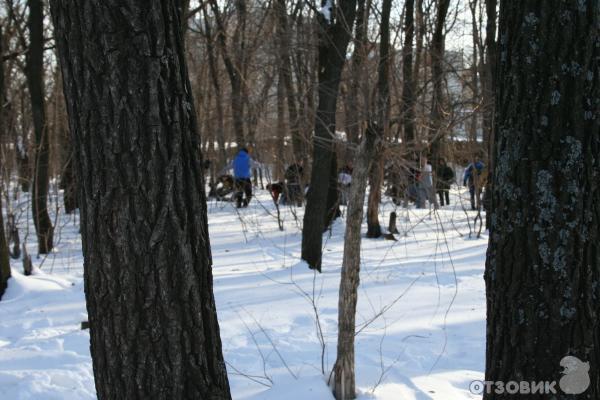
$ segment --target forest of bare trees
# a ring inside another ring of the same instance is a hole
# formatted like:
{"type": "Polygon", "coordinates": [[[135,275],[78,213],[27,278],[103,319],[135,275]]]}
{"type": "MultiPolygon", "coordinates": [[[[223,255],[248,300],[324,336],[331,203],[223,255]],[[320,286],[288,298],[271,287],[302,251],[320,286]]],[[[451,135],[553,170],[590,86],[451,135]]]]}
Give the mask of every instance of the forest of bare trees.
{"type": "MultiPolygon", "coordinates": [[[[100,399],[139,398],[232,399],[220,327],[222,313],[214,293],[209,201],[229,200],[247,232],[242,208],[257,204],[276,220],[280,232],[297,229],[301,239],[292,256],[316,277],[328,272],[328,242],[342,221],[343,254],[338,279],[335,361],[325,369],[323,323],[314,294],[310,297],[321,347],[321,371],[336,400],[354,399],[357,395],[356,337],[364,243],[402,240],[396,225],[399,221],[436,225],[437,247],[449,250],[446,229],[472,241],[489,237],[485,270],[487,312],[485,380],[492,381],[559,379],[556,368],[566,354],[590,362],[592,380],[583,400],[600,397],[599,256],[598,252],[600,108],[600,0],[575,1],[443,0],[226,0],[122,0],[116,1],[0,0],[0,299],[9,285],[12,269],[26,276],[47,270],[45,262],[61,251],[63,215],[78,226],[83,254],[84,287],[95,390],[100,399]],[[453,213],[443,224],[437,210],[444,210],[444,193],[462,187],[452,197],[453,213]],[[468,227],[468,235],[459,232],[457,211],[468,227]],[[413,208],[427,211],[409,222],[413,208]],[[261,193],[268,193],[273,205],[263,205],[261,193]]],[[[505,398],[501,394],[486,392],[485,400],[505,398]]],[[[548,398],[529,394],[528,399],[548,398]]]]}

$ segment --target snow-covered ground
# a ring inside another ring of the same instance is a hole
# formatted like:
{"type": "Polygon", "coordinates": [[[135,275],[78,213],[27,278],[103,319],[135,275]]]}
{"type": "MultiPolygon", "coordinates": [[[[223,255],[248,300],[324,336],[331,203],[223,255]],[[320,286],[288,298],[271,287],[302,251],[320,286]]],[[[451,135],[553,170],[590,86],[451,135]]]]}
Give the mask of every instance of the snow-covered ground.
{"type": "MultiPolygon", "coordinates": [[[[398,241],[364,239],[363,243],[356,337],[356,370],[359,399],[398,400],[429,399],[456,400],[481,398],[468,391],[470,381],[483,378],[485,343],[485,299],[483,274],[487,235],[470,239],[466,214],[459,205],[450,205],[431,215],[428,210],[398,209],[398,241]]],[[[323,274],[314,273],[299,261],[301,236],[299,228],[303,211],[281,207],[285,231],[278,230],[274,208],[267,193],[261,192],[248,209],[237,210],[229,203],[209,203],[209,218],[214,268],[214,286],[224,352],[234,400],[332,399],[326,380],[335,360],[337,323],[337,298],[343,249],[344,220],[338,220],[325,240],[323,274]]],[[[56,221],[56,251],[48,257],[36,258],[34,227],[29,226],[28,246],[36,267],[34,276],[26,277],[21,274],[21,262],[13,260],[13,277],[0,304],[0,399],[95,399],[88,332],[79,328],[86,315],[82,277],[82,257],[77,218],[60,214],[56,221]]],[[[385,223],[394,205],[386,201],[383,206],[385,223]]],[[[22,235],[27,219],[24,213],[20,219],[22,235]]],[[[452,200],[459,202],[456,190],[452,200]]]]}

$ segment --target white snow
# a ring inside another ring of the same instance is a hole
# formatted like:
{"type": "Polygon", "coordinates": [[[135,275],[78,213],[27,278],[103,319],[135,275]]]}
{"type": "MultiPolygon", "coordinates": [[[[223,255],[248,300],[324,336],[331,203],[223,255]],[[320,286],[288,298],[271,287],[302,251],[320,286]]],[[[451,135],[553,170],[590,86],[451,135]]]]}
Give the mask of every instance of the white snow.
{"type": "Polygon", "coordinates": [[[329,25],[330,23],[331,25],[331,16],[333,5],[333,0],[326,0],[325,4],[323,5],[319,11],[323,16],[329,25]]]}
{"type": "MultiPolygon", "coordinates": [[[[398,242],[364,239],[357,320],[356,369],[359,399],[396,400],[461,400],[481,398],[468,392],[470,381],[483,379],[485,344],[485,299],[483,273],[487,236],[469,240],[466,216],[459,205],[451,205],[430,216],[428,210],[398,209],[398,228],[407,235],[398,235],[398,242]]],[[[336,357],[337,299],[343,247],[344,219],[335,222],[331,236],[325,234],[323,274],[316,274],[299,261],[303,209],[297,210],[297,223],[290,209],[282,207],[285,231],[278,230],[270,197],[263,191],[248,209],[235,210],[230,203],[209,202],[209,218],[214,268],[214,285],[223,346],[233,396],[235,400],[333,399],[326,381],[336,357]],[[312,299],[316,305],[325,343],[324,376],[321,372],[321,350],[312,299]]],[[[95,399],[88,331],[80,331],[80,323],[87,318],[83,291],[81,246],[76,218],[60,215],[57,221],[57,250],[46,258],[35,258],[35,237],[33,227],[29,226],[28,246],[36,267],[34,275],[27,277],[20,274],[20,260],[13,260],[13,275],[7,292],[0,302],[0,399],[95,399]]],[[[394,205],[387,200],[382,206],[385,225],[394,205]]],[[[26,230],[24,213],[20,220],[22,233],[26,230]]],[[[455,190],[452,200],[459,201],[455,190]]],[[[467,202],[463,187],[463,202],[467,202]]]]}

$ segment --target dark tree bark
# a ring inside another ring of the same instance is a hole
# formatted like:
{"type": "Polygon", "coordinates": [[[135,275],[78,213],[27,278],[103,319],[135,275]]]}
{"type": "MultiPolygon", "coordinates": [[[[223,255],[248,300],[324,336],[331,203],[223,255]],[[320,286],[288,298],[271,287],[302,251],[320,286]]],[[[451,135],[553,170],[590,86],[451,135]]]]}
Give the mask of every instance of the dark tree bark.
{"type": "Polygon", "coordinates": [[[375,111],[374,115],[375,123],[371,123],[377,136],[375,152],[373,158],[369,179],[370,188],[368,200],[367,221],[368,228],[367,233],[367,238],[379,238],[383,234],[379,220],[379,207],[381,200],[381,188],[383,183],[384,155],[383,139],[388,129],[389,121],[390,101],[389,88],[391,56],[390,51],[390,28],[389,23],[391,8],[391,0],[384,0],[382,4],[382,12],[380,30],[380,44],[378,68],[377,93],[375,105],[375,111]]]}
{"type": "Polygon", "coordinates": [[[66,106],[64,100],[62,79],[59,65],[56,65],[53,75],[54,87],[52,96],[50,117],[51,137],[55,138],[57,144],[59,156],[61,161],[62,167],[59,172],[61,173],[59,187],[63,192],[63,199],[64,209],[67,214],[71,214],[79,208],[77,184],[74,168],[74,161],[73,146],[67,125],[66,106]]]}
{"type": "Polygon", "coordinates": [[[432,165],[438,165],[438,162],[442,155],[445,139],[445,133],[443,128],[444,104],[444,83],[445,27],[445,22],[451,0],[439,0],[437,4],[437,11],[435,23],[435,27],[432,38],[431,58],[432,70],[433,92],[431,116],[432,128],[432,137],[430,137],[432,165]]]}
{"type": "MultiPolygon", "coordinates": [[[[383,143],[379,141],[374,156],[374,161],[371,165],[369,177],[369,193],[367,205],[367,227],[368,227],[366,235],[369,238],[379,238],[383,234],[379,220],[379,206],[381,202],[381,190],[383,182],[383,169],[384,165],[383,152],[383,143]]],[[[373,128],[376,132],[377,135],[383,136],[383,126],[375,123],[373,128]]]]}
{"type": "Polygon", "coordinates": [[[22,192],[27,193],[30,191],[30,186],[31,182],[30,175],[31,177],[30,164],[29,157],[26,149],[24,146],[19,148],[18,142],[15,147],[16,147],[16,159],[18,171],[18,181],[22,192]]]}
{"type": "MultiPolygon", "coordinates": [[[[483,121],[483,135],[484,145],[488,153],[488,173],[490,177],[493,174],[494,166],[494,152],[493,148],[494,138],[494,102],[496,87],[496,65],[498,61],[497,56],[496,25],[497,27],[497,0],[485,0],[487,21],[486,28],[485,51],[485,61],[483,66],[484,72],[482,75],[482,90],[484,110],[483,121]]],[[[492,205],[488,201],[486,205],[486,229],[490,227],[490,213],[492,205]]],[[[488,179],[485,192],[490,193],[492,192],[493,179],[488,179]]]]}
{"type": "Polygon", "coordinates": [[[313,150],[313,162],[310,187],[307,197],[307,203],[303,223],[302,250],[302,259],[306,261],[311,269],[316,269],[320,271],[322,258],[322,234],[338,213],[337,196],[336,160],[335,156],[334,141],[338,92],[342,70],[345,64],[347,47],[349,42],[356,13],[356,0],[347,0],[334,5],[328,21],[321,12],[317,16],[319,26],[318,101],[315,123],[313,150]]]}
{"type": "Polygon", "coordinates": [[[275,159],[275,175],[277,181],[284,181],[285,163],[286,158],[285,153],[285,88],[282,75],[280,70],[276,89],[277,95],[277,102],[276,106],[277,114],[277,127],[276,125],[277,133],[276,150],[275,159]]]}
{"type": "Polygon", "coordinates": [[[190,10],[190,0],[179,0],[178,2],[179,12],[181,16],[181,25],[182,39],[185,43],[187,31],[188,31],[188,19],[187,17],[190,10]]]}
{"type": "Polygon", "coordinates": [[[388,228],[388,232],[391,234],[398,234],[399,232],[397,228],[397,216],[396,212],[391,212],[390,215],[388,228]]]}
{"type": "Polygon", "coordinates": [[[486,54],[482,77],[482,92],[484,104],[483,133],[485,148],[490,150],[490,154],[492,153],[490,145],[493,141],[492,135],[493,125],[494,102],[495,92],[495,67],[497,60],[496,51],[497,43],[496,45],[497,7],[497,0],[485,0],[486,16],[486,27],[485,50],[486,54]]]}
{"type": "MultiPolygon", "coordinates": [[[[504,0],[500,3],[498,83],[496,99],[495,146],[496,163],[493,178],[491,229],[485,276],[487,291],[487,344],[486,381],[522,381],[559,380],[561,376],[560,360],[568,354],[589,363],[591,384],[586,392],[576,396],[560,393],[554,396],[534,394],[510,397],[521,399],[600,399],[600,208],[600,190],[598,178],[600,174],[600,46],[600,10],[598,1],[574,2],[551,0],[542,2],[529,0],[517,1],[504,0]]],[[[508,398],[492,393],[484,396],[486,400],[508,398]]]]}
{"type": "Polygon", "coordinates": [[[414,30],[414,0],[407,0],[405,4],[404,37],[402,67],[403,76],[401,116],[403,124],[404,142],[409,146],[414,145],[415,137],[415,90],[415,84],[413,76],[413,52],[414,30]]]}
{"type": "MultiPolygon", "coordinates": [[[[0,300],[4,293],[7,286],[7,280],[11,277],[11,273],[9,255],[9,250],[8,245],[6,240],[3,217],[3,213],[0,212],[0,300]]],[[[0,211],[1,211],[2,203],[1,198],[2,194],[0,189],[0,211]]]]}
{"type": "Polygon", "coordinates": [[[75,149],[81,203],[81,227],[83,244],[85,289],[90,326],[91,351],[98,399],[231,399],[222,351],[214,298],[200,142],[185,58],[176,0],[134,0],[114,2],[80,2],[73,0],[51,0],[51,5],[71,132],[75,149]]]}
{"type": "MultiPolygon", "coordinates": [[[[1,299],[7,286],[7,282],[11,275],[8,245],[5,234],[5,227],[3,219],[2,196],[2,187],[0,184],[0,299],[1,299]]],[[[0,24],[0,101],[3,103],[0,106],[0,139],[5,134],[4,116],[5,86],[4,77],[4,61],[1,59],[4,53],[3,44],[4,42],[3,29],[0,24]]],[[[4,162],[3,157],[3,152],[0,151],[0,166],[2,166],[4,162]]]]}
{"type": "Polygon", "coordinates": [[[329,228],[331,225],[341,214],[339,207],[339,200],[338,177],[337,156],[334,150],[333,156],[332,154],[329,175],[329,184],[327,194],[326,206],[324,220],[324,226],[329,228]]]}
{"type": "Polygon", "coordinates": [[[30,97],[35,140],[35,155],[33,176],[32,213],[38,241],[38,254],[48,254],[53,248],[53,227],[48,213],[47,202],[49,179],[48,173],[49,163],[49,141],[45,110],[44,68],[43,5],[42,0],[28,0],[29,12],[28,22],[29,36],[29,46],[26,56],[26,65],[25,70],[30,97]]]}
{"type": "MultiPolygon", "coordinates": [[[[29,154],[28,141],[27,137],[30,127],[28,118],[21,118],[21,122],[19,126],[18,132],[15,136],[16,160],[17,164],[19,185],[22,192],[27,193],[30,191],[31,183],[31,166],[29,154]]],[[[27,115],[26,100],[27,96],[25,93],[24,85],[19,88],[19,111],[21,115],[27,115]]]]}
{"type": "Polygon", "coordinates": [[[73,213],[79,207],[78,203],[77,184],[76,176],[75,176],[73,155],[69,156],[65,165],[62,170],[61,185],[64,191],[63,194],[63,200],[66,214],[70,214],[73,213]]]}

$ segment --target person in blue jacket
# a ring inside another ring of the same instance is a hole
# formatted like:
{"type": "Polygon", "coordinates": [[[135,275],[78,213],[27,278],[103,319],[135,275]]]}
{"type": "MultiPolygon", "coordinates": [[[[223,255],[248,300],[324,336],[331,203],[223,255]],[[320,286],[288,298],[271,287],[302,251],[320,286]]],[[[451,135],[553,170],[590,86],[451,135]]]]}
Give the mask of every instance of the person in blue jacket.
{"type": "Polygon", "coordinates": [[[472,210],[476,210],[475,193],[475,175],[480,176],[485,166],[481,161],[478,160],[474,163],[470,163],[465,170],[463,180],[463,185],[469,187],[471,207],[472,210]]]}
{"type": "Polygon", "coordinates": [[[243,147],[236,156],[225,168],[224,170],[233,169],[235,182],[235,187],[236,191],[235,196],[237,207],[247,207],[252,197],[252,185],[251,181],[252,171],[251,169],[260,165],[252,159],[247,148],[243,147]]]}

